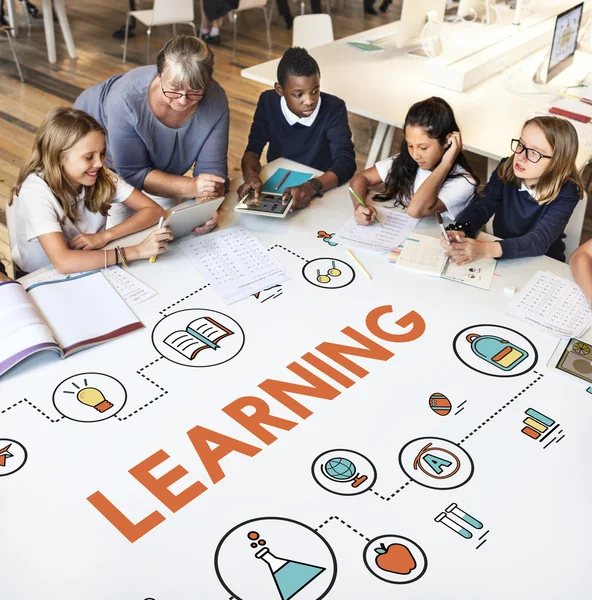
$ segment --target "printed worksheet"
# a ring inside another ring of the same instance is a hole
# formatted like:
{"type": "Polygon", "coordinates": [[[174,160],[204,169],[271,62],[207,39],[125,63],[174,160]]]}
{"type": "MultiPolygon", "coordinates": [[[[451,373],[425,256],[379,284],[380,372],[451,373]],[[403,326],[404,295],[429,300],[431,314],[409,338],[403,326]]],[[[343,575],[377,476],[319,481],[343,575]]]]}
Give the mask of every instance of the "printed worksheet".
{"type": "Polygon", "coordinates": [[[592,324],[592,312],[589,304],[579,287],[574,283],[568,280],[557,276],[550,272],[543,272],[539,271],[509,306],[505,314],[510,317],[532,326],[548,334],[558,337],[576,338],[582,335],[592,324]]]}
{"type": "Polygon", "coordinates": [[[255,293],[286,281],[291,277],[281,263],[272,255],[266,249],[252,233],[242,226],[236,226],[203,236],[189,239],[181,244],[182,251],[227,304],[241,300],[255,293]]]}
{"type": "Polygon", "coordinates": [[[380,223],[375,223],[366,226],[357,224],[353,216],[339,229],[335,236],[336,241],[348,247],[380,252],[386,252],[400,245],[421,220],[412,218],[401,210],[376,207],[380,223]]]}

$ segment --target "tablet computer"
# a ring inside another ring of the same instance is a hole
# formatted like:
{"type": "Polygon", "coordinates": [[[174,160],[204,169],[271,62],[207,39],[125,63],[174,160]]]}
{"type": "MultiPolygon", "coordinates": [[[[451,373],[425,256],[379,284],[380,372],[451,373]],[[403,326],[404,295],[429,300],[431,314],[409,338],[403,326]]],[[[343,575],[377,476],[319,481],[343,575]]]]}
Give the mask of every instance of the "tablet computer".
{"type": "Polygon", "coordinates": [[[287,204],[282,203],[282,194],[261,193],[259,197],[259,204],[253,204],[253,194],[249,193],[246,197],[240,200],[233,212],[245,213],[278,218],[285,218],[290,211],[293,201],[291,197],[287,204]]]}
{"type": "Polygon", "coordinates": [[[188,205],[183,205],[172,209],[168,211],[168,216],[163,225],[170,228],[175,240],[191,234],[194,229],[204,224],[209,221],[226,197],[222,196],[214,199],[199,203],[195,201],[188,205]]]}

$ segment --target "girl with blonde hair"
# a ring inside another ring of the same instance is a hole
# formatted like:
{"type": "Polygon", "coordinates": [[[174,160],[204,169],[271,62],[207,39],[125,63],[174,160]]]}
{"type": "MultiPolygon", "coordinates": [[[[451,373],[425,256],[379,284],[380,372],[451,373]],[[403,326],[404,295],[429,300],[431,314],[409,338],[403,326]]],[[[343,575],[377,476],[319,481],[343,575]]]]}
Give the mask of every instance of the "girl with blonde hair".
{"type": "MultiPolygon", "coordinates": [[[[227,96],[221,86],[213,79],[214,55],[206,43],[194,36],[178,36],[168,41],[158,55],[156,65],[140,67],[123,74],[113,76],[104,82],[84,91],[73,106],[90,114],[107,130],[107,162],[127,183],[152,195],[164,208],[170,208],[180,198],[195,198],[199,201],[223,195],[227,178],[227,163],[229,116],[227,96]],[[185,175],[191,168],[192,176],[185,175]]],[[[195,234],[204,233],[216,226],[217,214],[210,222],[195,230],[195,234]]]]}
{"type": "Polygon", "coordinates": [[[54,109],[48,113],[35,136],[32,155],[20,172],[7,208],[7,217],[13,263],[25,274],[51,263],[61,273],[85,271],[145,258],[164,252],[172,236],[166,227],[154,231],[140,244],[114,250],[100,250],[111,241],[143,229],[157,222],[164,212],[157,204],[104,167],[105,132],[96,120],[82,111],[63,107],[54,109]],[[122,202],[134,212],[133,216],[112,229],[104,229],[111,205],[122,202]]]}
{"type": "Polygon", "coordinates": [[[518,258],[545,255],[565,262],[564,230],[577,204],[583,197],[584,185],[575,163],[578,150],[577,132],[569,121],[554,117],[543,116],[530,119],[524,124],[520,137],[511,141],[512,157],[502,160],[483,191],[458,217],[458,222],[467,224],[466,231],[450,231],[451,243],[441,241],[454,263],[465,264],[484,257],[501,258],[518,258]],[[493,215],[493,234],[503,239],[493,242],[478,241],[469,237],[486,224],[493,215]]]}

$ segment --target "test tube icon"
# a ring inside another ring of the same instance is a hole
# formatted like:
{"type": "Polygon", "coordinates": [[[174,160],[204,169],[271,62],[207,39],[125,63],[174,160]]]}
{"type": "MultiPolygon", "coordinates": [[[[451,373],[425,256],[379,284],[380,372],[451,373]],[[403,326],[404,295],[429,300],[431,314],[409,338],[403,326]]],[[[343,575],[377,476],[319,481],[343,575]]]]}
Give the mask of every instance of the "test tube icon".
{"type": "Polygon", "coordinates": [[[483,524],[479,521],[458,507],[457,503],[453,503],[445,509],[446,514],[451,513],[460,518],[465,522],[475,529],[479,529],[483,528],[483,524]]]}
{"type": "Polygon", "coordinates": [[[434,520],[441,523],[445,525],[466,539],[472,538],[472,533],[463,527],[453,520],[448,517],[446,512],[443,512],[436,516],[434,520]]]}

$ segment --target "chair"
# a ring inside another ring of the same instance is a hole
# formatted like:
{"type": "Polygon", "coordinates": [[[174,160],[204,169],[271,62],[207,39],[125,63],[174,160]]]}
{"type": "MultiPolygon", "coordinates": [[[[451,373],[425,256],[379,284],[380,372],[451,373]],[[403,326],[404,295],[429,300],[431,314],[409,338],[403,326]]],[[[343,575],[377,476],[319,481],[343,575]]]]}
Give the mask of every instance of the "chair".
{"type": "Polygon", "coordinates": [[[192,27],[194,35],[197,37],[197,32],[194,22],[194,5],[193,0],[154,0],[153,9],[129,11],[126,18],[125,34],[123,56],[122,62],[126,62],[128,36],[130,19],[133,17],[147,26],[146,64],[150,63],[150,51],[151,27],[159,25],[173,25],[173,34],[176,35],[176,24],[185,24],[192,27]]]}
{"type": "Polygon", "coordinates": [[[564,241],[566,248],[565,253],[567,263],[574,251],[579,247],[587,205],[587,194],[584,192],[584,197],[577,204],[564,231],[566,237],[564,241]]]}
{"type": "Polygon", "coordinates": [[[232,62],[234,62],[236,57],[237,20],[238,18],[238,13],[248,10],[259,8],[263,11],[266,29],[267,40],[269,51],[272,51],[272,44],[270,31],[271,11],[268,11],[266,5],[268,0],[240,0],[237,8],[231,12],[231,18],[233,25],[233,51],[232,62]]]}
{"type": "Polygon", "coordinates": [[[6,35],[13,55],[16,66],[21,82],[24,82],[24,78],[20,66],[12,38],[12,34],[11,33],[12,29],[10,26],[0,25],[0,31],[4,32],[6,35]]]}
{"type": "Polygon", "coordinates": [[[293,38],[292,45],[309,49],[333,42],[334,38],[331,16],[323,13],[324,14],[315,14],[296,16],[293,25],[293,38]]]}

